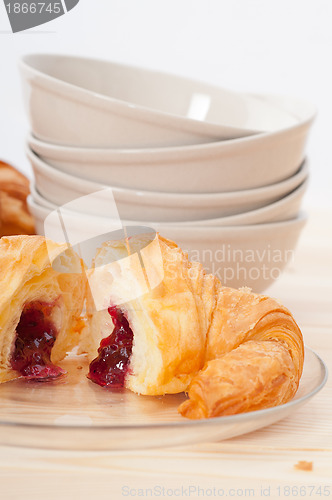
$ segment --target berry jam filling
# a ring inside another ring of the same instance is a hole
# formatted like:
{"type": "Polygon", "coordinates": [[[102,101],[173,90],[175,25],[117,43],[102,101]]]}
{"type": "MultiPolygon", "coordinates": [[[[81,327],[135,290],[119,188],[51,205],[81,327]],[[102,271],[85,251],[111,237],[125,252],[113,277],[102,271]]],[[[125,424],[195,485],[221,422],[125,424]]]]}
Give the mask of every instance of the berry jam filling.
{"type": "Polygon", "coordinates": [[[54,345],[57,334],[57,330],[49,317],[52,309],[50,305],[42,302],[35,302],[25,306],[16,329],[16,338],[14,351],[11,360],[11,366],[23,376],[29,379],[38,379],[55,378],[65,373],[62,369],[54,365],[51,361],[51,351],[54,345]]]}
{"type": "Polygon", "coordinates": [[[94,382],[102,386],[111,386],[115,388],[124,388],[125,378],[128,373],[130,357],[132,353],[133,339],[133,333],[129,325],[128,321],[120,310],[115,307],[111,307],[107,310],[112,319],[114,325],[114,329],[112,333],[109,337],[103,339],[98,350],[98,356],[91,362],[89,372],[88,378],[94,382]]]}

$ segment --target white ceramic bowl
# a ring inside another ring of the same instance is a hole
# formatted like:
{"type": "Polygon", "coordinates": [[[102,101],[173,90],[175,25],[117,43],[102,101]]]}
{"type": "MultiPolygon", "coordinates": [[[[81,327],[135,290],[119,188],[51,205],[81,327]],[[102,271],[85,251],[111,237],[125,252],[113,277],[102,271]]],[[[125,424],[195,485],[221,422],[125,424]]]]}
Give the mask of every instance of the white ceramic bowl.
{"type": "MultiPolygon", "coordinates": [[[[194,194],[159,193],[146,191],[138,191],[112,187],[108,191],[110,196],[114,197],[118,211],[122,219],[146,221],[172,222],[177,221],[195,221],[205,219],[209,219],[237,214],[263,207],[283,197],[300,185],[307,176],[308,167],[305,162],[299,172],[292,178],[275,185],[252,190],[230,193],[194,194]]],[[[107,186],[75,177],[60,171],[42,161],[31,150],[27,149],[27,154],[34,172],[37,189],[44,198],[59,206],[88,194],[107,189],[107,186]]],[[[90,207],[93,215],[105,216],[107,211],[104,204],[96,204],[90,207]]],[[[77,204],[77,210],[87,212],[86,206],[77,204]]]]}
{"type": "Polygon", "coordinates": [[[279,107],[250,95],[236,93],[191,80],[157,72],[99,60],[60,55],[33,54],[24,56],[20,64],[25,100],[33,131],[36,136],[51,143],[96,147],[131,148],[171,146],[209,142],[217,140],[248,136],[257,132],[264,132],[289,127],[297,123],[296,117],[279,107]]]}
{"type": "MultiPolygon", "coordinates": [[[[132,224],[138,224],[142,225],[157,222],[159,223],[159,227],[163,227],[166,225],[172,225],[176,222],[177,225],[194,226],[234,226],[260,224],[274,222],[278,222],[293,219],[298,215],[303,197],[307,188],[308,181],[306,180],[296,189],[286,196],[275,202],[261,208],[236,215],[209,219],[205,219],[186,221],[162,221],[150,220],[154,215],[154,211],[150,210],[150,219],[137,220],[137,217],[127,220],[121,217],[122,222],[127,225],[132,224]]],[[[40,194],[32,182],[30,185],[32,199],[38,204],[55,211],[59,207],[45,198],[40,194]]],[[[82,213],[89,215],[85,202],[81,204],[82,213]]],[[[104,210],[100,216],[106,216],[104,210]]]]}
{"type": "MultiPolygon", "coordinates": [[[[252,287],[256,292],[261,292],[277,279],[288,262],[293,261],[296,244],[306,220],[306,215],[301,215],[290,221],[248,226],[226,227],[209,227],[170,225],[165,225],[161,227],[157,223],[149,226],[164,236],[176,242],[184,250],[188,251],[190,259],[201,262],[207,271],[216,274],[221,280],[224,285],[236,287],[245,286],[252,287]]],[[[47,227],[47,236],[59,241],[64,241],[63,224],[65,225],[68,242],[75,244],[100,236],[100,244],[104,239],[110,239],[105,234],[118,230],[119,226],[106,218],[89,216],[63,211],[61,223],[56,214],[49,209],[39,205],[29,196],[28,203],[31,213],[35,217],[37,233],[44,234],[47,227]],[[52,216],[46,219],[51,212],[52,216]]]]}
{"type": "Polygon", "coordinates": [[[194,193],[225,192],[256,188],[279,182],[292,176],[298,169],[304,158],[305,148],[311,121],[302,121],[299,126],[271,134],[263,134],[247,138],[230,141],[178,148],[135,150],[126,150],[71,148],[52,145],[36,139],[32,136],[27,137],[30,147],[50,164],[63,171],[79,177],[113,186],[152,191],[194,193]]]}

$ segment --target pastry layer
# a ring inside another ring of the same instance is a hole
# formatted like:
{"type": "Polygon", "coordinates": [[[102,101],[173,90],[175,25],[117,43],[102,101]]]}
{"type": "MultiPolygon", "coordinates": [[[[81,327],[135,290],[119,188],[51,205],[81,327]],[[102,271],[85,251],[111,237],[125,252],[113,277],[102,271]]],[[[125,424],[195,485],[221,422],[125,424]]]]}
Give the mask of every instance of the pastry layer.
{"type": "Polygon", "coordinates": [[[51,363],[57,364],[75,346],[80,346],[80,334],[83,324],[80,316],[86,295],[86,280],[81,261],[66,245],[57,244],[40,236],[13,236],[1,238],[0,245],[0,382],[12,379],[22,375],[20,371],[14,370],[11,362],[18,336],[16,330],[21,318],[22,313],[29,304],[37,303],[52,304],[48,317],[57,333],[50,355],[51,363]],[[57,258],[56,269],[52,266],[57,258]]]}
{"type": "Polygon", "coordinates": [[[189,398],[178,410],[185,416],[191,418],[202,418],[235,413],[278,405],[291,399],[297,390],[303,366],[304,350],[301,332],[290,312],[274,299],[253,293],[245,288],[239,290],[223,287],[216,277],[205,273],[200,263],[189,262],[186,254],[172,242],[157,235],[153,238],[146,235],[130,239],[105,243],[98,252],[95,261],[95,268],[90,272],[89,279],[91,286],[90,308],[93,339],[90,343],[91,357],[95,356],[102,338],[111,338],[113,327],[106,309],[115,306],[120,309],[126,318],[133,333],[132,355],[129,360],[129,368],[124,377],[124,386],[140,394],[155,395],[188,391],[189,398]]]}

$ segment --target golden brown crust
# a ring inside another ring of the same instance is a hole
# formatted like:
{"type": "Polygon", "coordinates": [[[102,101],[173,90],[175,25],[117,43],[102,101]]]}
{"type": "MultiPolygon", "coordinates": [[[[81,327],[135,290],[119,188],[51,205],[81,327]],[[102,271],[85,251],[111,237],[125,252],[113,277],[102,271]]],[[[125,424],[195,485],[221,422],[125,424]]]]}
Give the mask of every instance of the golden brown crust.
{"type": "Polygon", "coordinates": [[[30,191],[28,179],[21,173],[13,167],[1,161],[0,162],[0,236],[20,234],[35,234],[34,222],[33,218],[29,212],[26,201],[30,191]]]}
{"type": "Polygon", "coordinates": [[[304,349],[301,331],[289,311],[272,298],[252,293],[247,289],[236,290],[220,286],[210,329],[207,336],[206,363],[205,367],[193,380],[188,390],[189,400],[182,404],[179,409],[180,413],[190,418],[199,418],[236,413],[279,405],[290,400],[297,390],[303,367],[304,349]]]}
{"type": "Polygon", "coordinates": [[[79,320],[86,292],[86,283],[81,261],[64,245],[57,244],[40,236],[21,236],[4,237],[0,239],[0,382],[12,379],[19,375],[11,370],[10,360],[15,340],[15,330],[20,318],[24,306],[30,302],[37,301],[54,303],[52,318],[59,332],[56,342],[52,350],[51,359],[55,363],[63,358],[67,352],[79,343],[79,331],[81,327],[79,320]],[[61,266],[64,272],[60,272],[54,269],[51,264],[61,253],[61,266]],[[76,273],[66,271],[75,269],[76,273]]]}
{"type": "Polygon", "coordinates": [[[191,262],[176,244],[159,236],[146,235],[132,240],[109,242],[103,245],[95,258],[95,268],[88,272],[92,293],[87,293],[83,264],[66,246],[57,244],[40,236],[3,237],[0,242],[0,383],[19,376],[11,368],[10,359],[15,339],[15,329],[25,304],[36,300],[55,304],[52,318],[59,332],[52,354],[52,362],[58,362],[76,345],[94,357],[102,337],[108,335],[113,328],[107,310],[110,305],[117,305],[124,311],[134,332],[134,345],[126,387],[138,393],[153,395],[188,391],[189,399],[178,408],[182,415],[193,419],[214,417],[271,407],[289,401],[297,390],[303,366],[304,350],[301,332],[290,312],[272,298],[255,294],[247,289],[236,290],[222,286],[214,276],[206,274],[200,264],[191,262]],[[85,297],[88,301],[88,329],[80,317],[85,297]],[[51,265],[61,254],[60,266],[57,271],[51,265]],[[69,268],[77,273],[67,273],[69,268]]]}
{"type": "MultiPolygon", "coordinates": [[[[143,275],[140,261],[135,253],[128,255],[126,242],[109,242],[103,245],[95,260],[96,268],[89,274],[89,280],[96,296],[100,290],[102,298],[107,292],[108,276],[112,275],[118,285],[111,289],[104,306],[119,305],[127,317],[135,334],[135,339],[129,374],[126,380],[126,387],[140,394],[158,395],[168,393],[177,393],[186,389],[193,374],[203,367],[206,336],[206,324],[203,320],[204,305],[199,295],[193,292],[194,285],[188,274],[189,263],[187,257],[175,244],[157,236],[152,241],[147,238],[147,243],[141,253],[145,266],[143,275]],[[110,254],[117,254],[121,260],[108,266],[109,275],[103,264],[110,261],[110,254]],[[133,289],[138,289],[137,297],[131,300],[133,289]],[[151,289],[151,283],[158,284],[151,289]]],[[[91,357],[94,357],[101,338],[110,334],[112,329],[107,311],[100,311],[93,314],[92,331],[96,339],[91,357]]],[[[135,242],[132,242],[132,250],[135,250],[135,242]]]]}
{"type": "Polygon", "coordinates": [[[193,378],[188,391],[189,399],[180,405],[179,412],[184,416],[192,419],[207,418],[225,415],[229,415],[271,407],[287,402],[294,396],[298,386],[298,377],[294,370],[294,364],[287,348],[282,344],[275,341],[248,341],[219,358],[209,361],[201,371],[193,378]]]}
{"type": "MultiPolygon", "coordinates": [[[[247,289],[236,290],[222,286],[215,276],[205,273],[199,263],[189,263],[187,256],[173,243],[157,235],[153,245],[147,247],[145,275],[163,275],[161,283],[151,290],[146,290],[134,300],[126,300],[123,282],[137,281],[141,262],[133,259],[130,265],[131,274],[125,276],[118,263],[116,272],[122,287],[118,297],[110,294],[110,301],[107,305],[118,304],[125,313],[134,331],[134,344],[130,375],[126,378],[126,387],[136,392],[151,395],[179,392],[188,389],[189,399],[180,406],[179,412],[190,418],[201,418],[242,412],[281,404],[292,398],[297,389],[302,371],[304,352],[301,332],[289,311],[272,298],[252,293],[247,289]]],[[[129,257],[125,242],[109,242],[104,244],[96,259],[98,266],[107,261],[108,251],[123,258],[129,257]]],[[[105,337],[112,329],[106,312],[93,313],[93,333],[100,332],[105,337]],[[109,330],[103,329],[107,322],[109,330]]],[[[102,269],[91,271],[103,293],[106,289],[102,269]]],[[[94,348],[95,352],[100,341],[99,336],[94,348]]]]}

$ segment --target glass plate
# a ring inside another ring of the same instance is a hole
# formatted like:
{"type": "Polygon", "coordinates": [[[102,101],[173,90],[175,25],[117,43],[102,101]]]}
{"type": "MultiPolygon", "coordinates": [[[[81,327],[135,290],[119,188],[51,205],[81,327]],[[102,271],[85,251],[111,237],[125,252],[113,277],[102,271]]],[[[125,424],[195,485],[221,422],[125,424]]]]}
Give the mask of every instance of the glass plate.
{"type": "Polygon", "coordinates": [[[86,360],[81,357],[73,357],[61,365],[69,371],[65,378],[45,383],[19,380],[0,385],[0,440],[1,444],[56,449],[79,450],[128,450],[182,445],[230,438],[262,428],[287,416],[317,393],[325,384],[327,377],[327,368],[318,355],[310,349],[306,348],[303,374],[298,392],[291,402],[277,407],[238,415],[195,421],[183,418],[177,411],[177,407],[185,398],[184,394],[157,397],[139,396],[129,391],[116,391],[102,388],[88,380],[85,375],[87,371],[86,360]]]}

